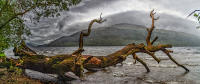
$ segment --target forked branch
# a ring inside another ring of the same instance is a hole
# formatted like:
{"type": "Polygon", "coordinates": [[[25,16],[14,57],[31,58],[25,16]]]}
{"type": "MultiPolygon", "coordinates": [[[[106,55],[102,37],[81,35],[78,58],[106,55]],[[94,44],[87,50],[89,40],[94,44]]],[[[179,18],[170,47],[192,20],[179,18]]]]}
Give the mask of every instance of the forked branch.
{"type": "Polygon", "coordinates": [[[152,23],[151,28],[147,28],[148,33],[147,36],[146,40],[147,46],[151,46],[152,45],[150,39],[151,41],[151,36],[153,31],[155,27],[154,23],[155,25],[155,20],[158,20],[159,18],[158,16],[156,19],[154,15],[157,14],[153,12],[155,11],[153,9],[150,14],[150,16],[152,19],[152,23]]]}
{"type": "Polygon", "coordinates": [[[155,11],[153,9],[150,14],[150,16],[152,19],[152,23],[151,28],[147,29],[148,32],[146,40],[147,46],[145,46],[145,53],[149,54],[150,55],[158,62],[160,62],[160,58],[159,60],[154,54],[154,52],[159,51],[163,51],[170,59],[171,60],[177,65],[185,69],[187,73],[188,72],[190,71],[184,66],[180,64],[175,60],[171,57],[170,53],[174,52],[170,50],[165,49],[167,48],[171,48],[173,46],[168,44],[165,45],[161,44],[154,46],[153,47],[153,43],[159,38],[157,37],[156,36],[152,42],[149,40],[151,40],[151,36],[153,31],[155,27],[154,22],[159,19],[159,17],[157,18],[156,19],[154,15],[157,14],[153,12],[155,11]]]}

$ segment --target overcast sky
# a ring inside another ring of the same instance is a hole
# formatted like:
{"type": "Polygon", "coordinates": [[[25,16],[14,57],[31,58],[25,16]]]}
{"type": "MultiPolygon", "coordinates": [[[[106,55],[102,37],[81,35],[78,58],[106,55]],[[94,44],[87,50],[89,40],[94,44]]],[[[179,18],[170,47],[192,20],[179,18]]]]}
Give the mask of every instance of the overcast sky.
{"type": "Polygon", "coordinates": [[[153,8],[157,12],[157,16],[160,16],[160,20],[158,20],[156,24],[156,28],[184,32],[200,35],[200,30],[196,30],[195,27],[198,25],[196,19],[192,17],[186,18],[188,14],[189,14],[196,9],[200,9],[200,1],[198,0],[82,0],[82,2],[78,5],[71,8],[70,11],[64,12],[62,13],[60,17],[48,19],[42,19],[42,21],[37,25],[31,26],[31,31],[33,35],[31,36],[29,40],[34,43],[39,44],[43,43],[47,43],[56,39],[62,36],[73,34],[73,33],[87,28],[88,22],[93,19],[98,18],[101,13],[103,13],[103,17],[107,19],[107,21],[100,25],[95,25],[96,29],[97,28],[101,26],[107,26],[122,23],[126,23],[143,25],[148,27],[151,23],[151,21],[149,17],[149,13],[153,8]]]}

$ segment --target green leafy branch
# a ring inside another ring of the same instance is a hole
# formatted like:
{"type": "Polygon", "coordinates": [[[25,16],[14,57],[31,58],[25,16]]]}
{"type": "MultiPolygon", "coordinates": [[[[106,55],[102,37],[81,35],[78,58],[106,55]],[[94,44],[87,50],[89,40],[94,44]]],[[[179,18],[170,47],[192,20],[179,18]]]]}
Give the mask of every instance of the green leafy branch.
{"type": "MultiPolygon", "coordinates": [[[[190,17],[192,14],[196,19],[197,17],[197,19],[200,24],[200,10],[196,10],[192,12],[186,17],[190,17]]],[[[198,29],[200,29],[200,26],[195,27],[198,29]]]]}

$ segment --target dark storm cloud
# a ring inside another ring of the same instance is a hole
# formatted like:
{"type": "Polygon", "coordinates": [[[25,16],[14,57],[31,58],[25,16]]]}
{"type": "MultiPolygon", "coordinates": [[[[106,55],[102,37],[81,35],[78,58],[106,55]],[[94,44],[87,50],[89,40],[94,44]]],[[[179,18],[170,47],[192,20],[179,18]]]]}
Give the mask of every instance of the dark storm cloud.
{"type": "Polygon", "coordinates": [[[200,4],[198,0],[82,0],[82,2],[77,6],[72,7],[70,10],[71,11],[63,12],[59,18],[43,19],[42,22],[32,28],[34,38],[31,38],[31,41],[39,43],[47,43],[64,35],[69,35],[81,30],[86,29],[89,22],[91,20],[99,17],[100,13],[103,13],[103,17],[107,19],[108,21],[100,25],[96,24],[94,26],[95,28],[103,26],[107,26],[116,24],[120,23],[124,23],[137,24],[141,25],[150,26],[151,22],[149,15],[150,10],[155,9],[160,18],[161,19],[156,22],[156,28],[171,30],[185,32],[196,34],[198,35],[199,31],[196,31],[195,26],[198,25],[194,22],[194,18],[186,18],[187,15],[195,9],[198,9],[199,4],[200,4]],[[39,37],[34,37],[34,35],[37,36],[41,36],[39,37]]]}

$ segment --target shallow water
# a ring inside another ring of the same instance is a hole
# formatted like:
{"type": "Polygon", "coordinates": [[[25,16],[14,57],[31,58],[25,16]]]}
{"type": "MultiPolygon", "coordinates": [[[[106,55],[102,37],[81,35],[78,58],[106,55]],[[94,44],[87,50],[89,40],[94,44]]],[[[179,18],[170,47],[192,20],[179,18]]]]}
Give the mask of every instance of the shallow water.
{"type": "MultiPolygon", "coordinates": [[[[116,66],[112,66],[100,71],[93,73],[85,73],[85,80],[83,81],[77,80],[71,81],[68,83],[77,84],[128,84],[157,84],[155,83],[162,84],[200,84],[200,47],[175,47],[170,50],[173,50],[172,56],[181,64],[185,65],[186,67],[190,69],[190,73],[184,74],[185,70],[180,67],[177,67],[166,55],[161,52],[156,52],[156,56],[161,59],[161,62],[158,64],[152,57],[142,53],[138,53],[138,56],[145,61],[148,65],[151,71],[150,73],[146,73],[146,69],[139,63],[134,64],[134,59],[133,61],[132,56],[129,56],[126,61],[123,62],[123,67],[120,63],[116,66]]],[[[111,54],[111,53],[121,49],[123,46],[95,46],[90,47],[84,47],[85,50],[84,54],[97,56],[101,56],[111,54]]],[[[41,48],[34,48],[39,54],[43,54],[51,56],[58,54],[62,54],[71,53],[78,48],[76,47],[43,47],[41,48]]],[[[32,71],[30,70],[26,70],[27,74],[33,78],[37,78],[44,79],[47,77],[51,79],[56,76],[54,76],[46,74],[45,75],[41,73],[32,71]],[[38,73],[40,76],[38,78],[38,73]]]]}

